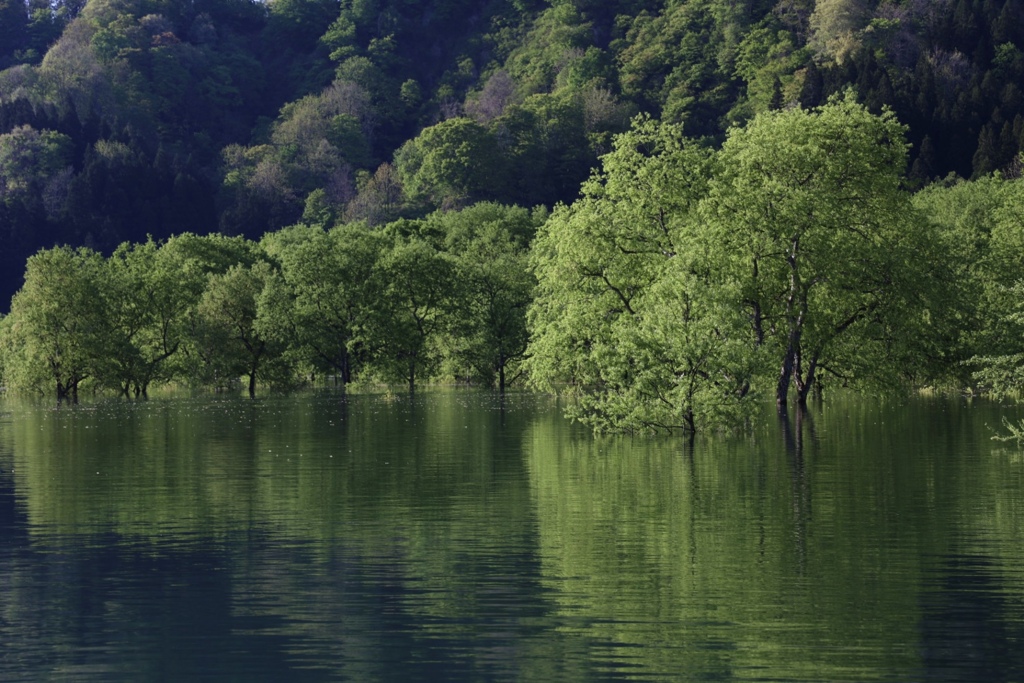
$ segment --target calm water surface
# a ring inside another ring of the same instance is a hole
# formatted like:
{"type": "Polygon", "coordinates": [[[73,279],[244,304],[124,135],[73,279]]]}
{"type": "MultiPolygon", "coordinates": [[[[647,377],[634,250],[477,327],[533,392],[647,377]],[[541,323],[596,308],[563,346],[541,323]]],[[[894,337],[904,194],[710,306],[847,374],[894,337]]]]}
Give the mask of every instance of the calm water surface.
{"type": "Polygon", "coordinates": [[[837,400],[785,429],[771,421],[750,437],[699,442],[691,449],[677,439],[599,438],[562,420],[554,401],[538,396],[436,391],[409,398],[315,394],[257,400],[209,397],[97,402],[68,409],[6,400],[0,410],[0,681],[419,681],[610,681],[614,680],[907,681],[1024,681],[1024,452],[989,438],[1003,417],[1021,418],[1015,409],[955,399],[837,400]]]}

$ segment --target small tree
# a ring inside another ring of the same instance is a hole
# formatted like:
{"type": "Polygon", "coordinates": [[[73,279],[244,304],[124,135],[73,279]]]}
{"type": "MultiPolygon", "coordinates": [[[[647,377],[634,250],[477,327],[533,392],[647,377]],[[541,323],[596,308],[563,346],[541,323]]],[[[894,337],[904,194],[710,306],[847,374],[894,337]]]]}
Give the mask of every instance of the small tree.
{"type": "Polygon", "coordinates": [[[235,265],[222,274],[211,275],[197,308],[192,347],[199,362],[195,378],[219,386],[241,375],[247,376],[248,396],[255,398],[258,378],[273,376],[273,365],[280,357],[282,346],[266,334],[259,323],[259,302],[271,279],[279,276],[267,262],[258,261],[251,266],[235,265]]]}
{"type": "Polygon", "coordinates": [[[504,392],[507,385],[518,377],[520,363],[525,357],[529,337],[526,322],[526,312],[535,294],[536,280],[528,265],[530,241],[543,214],[533,215],[523,208],[484,203],[460,211],[433,215],[430,220],[440,223],[445,234],[445,247],[454,260],[457,276],[463,287],[463,304],[454,323],[453,334],[457,339],[455,361],[472,369],[475,375],[504,392]]]}
{"type": "Polygon", "coordinates": [[[351,382],[369,355],[367,334],[374,308],[381,298],[381,285],[376,274],[376,265],[383,247],[384,237],[357,224],[338,227],[326,232],[318,228],[298,226],[283,231],[266,240],[268,252],[281,262],[283,280],[290,297],[286,307],[282,301],[277,314],[270,317],[277,322],[277,333],[290,341],[292,346],[318,370],[333,373],[345,384],[351,382]]]}
{"type": "Polygon", "coordinates": [[[39,251],[27,261],[24,287],[12,299],[10,316],[5,320],[5,379],[12,388],[41,389],[48,384],[53,390],[58,401],[77,401],[80,385],[95,374],[110,352],[111,332],[102,289],[103,258],[90,249],[71,250],[68,246],[39,251]]]}
{"type": "Polygon", "coordinates": [[[395,236],[392,246],[382,253],[379,263],[379,275],[384,286],[383,295],[370,323],[370,337],[375,353],[376,365],[386,375],[406,378],[410,393],[415,391],[416,379],[430,373],[438,361],[437,344],[440,336],[447,332],[451,324],[453,307],[461,297],[454,264],[448,256],[440,252],[426,240],[416,235],[395,236]]]}

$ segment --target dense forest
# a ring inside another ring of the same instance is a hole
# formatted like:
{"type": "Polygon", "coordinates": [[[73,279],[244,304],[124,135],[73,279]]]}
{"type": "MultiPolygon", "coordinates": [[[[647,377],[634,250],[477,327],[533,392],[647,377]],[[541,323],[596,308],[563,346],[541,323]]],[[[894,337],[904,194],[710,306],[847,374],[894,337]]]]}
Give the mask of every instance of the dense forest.
{"type": "Polygon", "coordinates": [[[243,235],[251,239],[298,222],[309,204],[337,219],[379,224],[484,200],[529,207],[573,201],[601,154],[639,112],[681,126],[683,133],[712,146],[722,144],[728,129],[772,108],[817,106],[850,86],[874,114],[887,105],[907,127],[909,182],[921,185],[952,173],[967,179],[1002,169],[1012,174],[1024,131],[1024,4],[1021,0],[779,0],[619,0],[615,2],[516,0],[271,0],[88,0],[0,0],[0,298],[5,304],[19,285],[25,259],[39,248],[68,243],[110,253],[120,244],[182,233],[243,235]]]}
{"type": "Polygon", "coordinates": [[[285,385],[318,376],[409,381],[440,376],[504,385],[526,372],[539,384],[581,386],[580,416],[599,427],[695,429],[734,420],[757,395],[802,403],[822,385],[973,385],[1011,390],[1017,370],[1022,221],[1020,159],[1024,133],[1024,0],[858,0],[541,2],[528,0],[272,0],[90,0],[84,2],[0,2],[0,300],[17,293],[3,322],[4,383],[74,395],[82,383],[144,394],[151,383],[175,380],[216,386],[241,375],[285,385]]]}

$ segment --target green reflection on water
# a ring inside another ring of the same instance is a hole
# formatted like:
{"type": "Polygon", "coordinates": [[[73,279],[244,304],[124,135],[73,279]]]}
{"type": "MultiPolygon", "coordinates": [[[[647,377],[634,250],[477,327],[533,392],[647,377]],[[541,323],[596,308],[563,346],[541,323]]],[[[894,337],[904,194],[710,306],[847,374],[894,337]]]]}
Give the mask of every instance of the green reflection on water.
{"type": "Polygon", "coordinates": [[[868,680],[919,677],[952,625],[935,622],[932,593],[958,579],[949,557],[983,557],[997,594],[1001,638],[1019,638],[1024,594],[1024,461],[1019,451],[989,440],[1005,409],[944,398],[904,402],[839,399],[784,427],[771,421],[748,437],[709,439],[689,448],[680,440],[595,436],[565,422],[546,399],[512,395],[505,404],[485,393],[439,392],[415,398],[301,396],[260,400],[198,399],[109,402],[53,411],[9,401],[0,433],[0,468],[9,473],[33,543],[41,547],[73,547],[105,533],[139,546],[212,539],[229,549],[232,618],[275,619],[273,632],[290,638],[289,656],[360,677],[380,677],[387,663],[386,637],[372,612],[352,612],[353,594],[331,577],[358,562],[401,587],[398,606],[417,621],[418,638],[463,639],[473,650],[474,669],[521,680],[585,679],[600,669],[621,678],[868,680]],[[302,550],[291,555],[240,549],[236,535],[255,531],[302,550]]]}
{"type": "MultiPolygon", "coordinates": [[[[303,539],[352,535],[360,522],[415,521],[445,516],[447,510],[469,498],[489,505],[473,509],[481,515],[501,507],[522,508],[529,500],[522,476],[519,490],[494,486],[508,468],[521,469],[518,450],[525,412],[502,410],[500,405],[476,405],[474,396],[446,392],[411,404],[405,399],[319,397],[307,396],[254,402],[242,400],[173,400],[130,404],[110,403],[60,410],[17,409],[2,435],[13,455],[17,493],[26,510],[32,532],[43,536],[111,530],[128,535],[152,535],[218,533],[264,525],[303,539]]],[[[490,527],[517,516],[493,513],[490,527]]]]}
{"type": "Polygon", "coordinates": [[[771,424],[749,440],[722,440],[687,449],[676,442],[594,437],[570,431],[555,417],[536,420],[527,436],[531,486],[536,501],[544,579],[559,587],[560,609],[586,623],[587,634],[611,644],[608,661],[630,661],[643,675],[685,674],[698,679],[868,680],[922,669],[921,607],[945,556],[985,552],[1002,568],[1005,587],[1021,597],[1021,458],[991,451],[989,437],[993,406],[968,408],[958,401],[914,401],[897,406],[852,399],[832,404],[786,429],[771,424]]]}

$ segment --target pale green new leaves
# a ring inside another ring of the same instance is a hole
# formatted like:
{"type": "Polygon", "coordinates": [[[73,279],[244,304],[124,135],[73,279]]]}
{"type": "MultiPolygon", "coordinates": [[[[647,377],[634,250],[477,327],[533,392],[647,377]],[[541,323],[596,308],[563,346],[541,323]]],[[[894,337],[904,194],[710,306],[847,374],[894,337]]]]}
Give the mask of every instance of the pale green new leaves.
{"type": "Polygon", "coordinates": [[[796,384],[800,404],[825,370],[842,383],[858,381],[879,370],[891,371],[895,358],[902,353],[899,330],[916,329],[933,283],[926,268],[930,245],[906,193],[900,186],[906,151],[902,127],[891,113],[874,116],[848,95],[814,111],[796,109],[762,114],[743,129],[733,129],[719,156],[718,169],[702,208],[716,260],[715,268],[739,286],[759,344],[768,344],[777,364],[776,401],[785,406],[791,381],[796,384]]]}
{"type": "Polygon", "coordinates": [[[339,226],[328,231],[316,227],[296,226],[277,232],[264,240],[267,251],[281,263],[283,279],[292,298],[278,307],[280,312],[270,317],[278,324],[278,335],[308,355],[308,360],[317,371],[336,374],[343,383],[348,383],[368,359],[370,341],[367,337],[376,302],[381,301],[383,284],[377,273],[377,264],[387,244],[383,235],[356,224],[339,226]]]}
{"type": "Polygon", "coordinates": [[[248,376],[248,392],[251,397],[255,396],[258,378],[273,378],[284,345],[265,330],[260,315],[260,306],[267,290],[280,275],[266,261],[257,261],[251,266],[233,265],[224,274],[211,274],[197,308],[196,325],[192,342],[197,362],[197,376],[214,385],[221,386],[242,375],[248,376]]]}
{"type": "Polygon", "coordinates": [[[640,120],[604,160],[603,170],[584,186],[583,198],[570,207],[559,207],[541,231],[532,255],[540,292],[531,312],[532,335],[530,368],[536,384],[551,387],[567,382],[580,397],[570,411],[601,429],[676,428],[693,431],[735,423],[751,412],[753,390],[773,388],[780,409],[787,405],[793,383],[800,405],[825,372],[837,383],[903,379],[921,354],[912,341],[929,338],[944,299],[931,264],[936,246],[900,185],[906,151],[902,127],[891,114],[873,115],[848,96],[815,110],[794,109],[761,114],[745,127],[732,130],[720,153],[714,154],[682,139],[679,129],[640,120]]]}
{"type": "Polygon", "coordinates": [[[685,141],[677,128],[639,119],[633,131],[620,137],[613,152],[604,158],[604,172],[585,184],[583,198],[570,207],[559,206],[540,233],[534,247],[533,263],[539,282],[539,295],[531,311],[532,335],[530,367],[535,383],[550,387],[568,381],[580,397],[572,410],[575,416],[601,429],[683,428],[690,431],[720,424],[723,417],[741,414],[740,404],[748,401],[749,353],[735,354],[734,344],[745,345],[739,308],[722,302],[729,290],[715,287],[697,227],[695,208],[706,192],[711,154],[685,141]]]}
{"type": "Polygon", "coordinates": [[[5,381],[9,387],[26,388],[55,387],[58,400],[76,398],[80,383],[95,374],[106,349],[110,333],[101,288],[103,261],[101,254],[88,249],[71,250],[68,246],[41,251],[28,260],[24,287],[12,298],[10,315],[4,321],[4,357],[5,381]]]}

